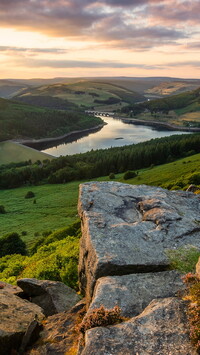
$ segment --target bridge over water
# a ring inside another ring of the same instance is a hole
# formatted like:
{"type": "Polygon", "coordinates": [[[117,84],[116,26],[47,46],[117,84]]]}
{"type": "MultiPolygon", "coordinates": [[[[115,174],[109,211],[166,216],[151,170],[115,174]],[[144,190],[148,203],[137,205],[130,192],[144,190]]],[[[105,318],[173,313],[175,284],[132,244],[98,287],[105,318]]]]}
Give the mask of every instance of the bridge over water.
{"type": "Polygon", "coordinates": [[[96,115],[100,116],[109,117],[114,115],[114,112],[99,111],[86,110],[85,113],[92,115],[96,115]]]}

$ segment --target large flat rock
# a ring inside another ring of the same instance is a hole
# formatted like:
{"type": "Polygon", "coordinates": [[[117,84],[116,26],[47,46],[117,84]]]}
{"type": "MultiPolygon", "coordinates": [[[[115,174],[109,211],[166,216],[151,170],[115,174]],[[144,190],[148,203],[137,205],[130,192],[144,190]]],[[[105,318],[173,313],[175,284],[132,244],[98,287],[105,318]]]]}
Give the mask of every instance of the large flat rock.
{"type": "Polygon", "coordinates": [[[87,331],[85,339],[85,347],[81,354],[82,355],[125,355],[181,355],[193,355],[197,352],[193,350],[189,339],[189,332],[187,322],[185,303],[175,298],[167,298],[159,300],[155,300],[138,316],[118,325],[106,327],[97,327],[87,331]]]}
{"type": "Polygon", "coordinates": [[[0,355],[6,355],[10,354],[11,350],[18,350],[21,344],[24,335],[28,328],[30,324],[36,317],[40,322],[44,317],[42,309],[38,306],[20,298],[5,290],[1,289],[0,292],[0,355]]]}
{"type": "Polygon", "coordinates": [[[113,276],[103,277],[97,280],[92,301],[88,310],[89,313],[91,309],[98,308],[102,305],[107,309],[111,309],[117,305],[121,308],[122,315],[126,317],[132,317],[141,313],[149,304],[153,299],[171,297],[181,294],[185,288],[185,287],[181,279],[180,273],[173,271],[164,271],[164,272],[137,274],[118,276],[113,276]]]}
{"type": "Polygon", "coordinates": [[[88,302],[90,302],[95,284],[97,279],[104,276],[121,275],[142,272],[147,272],[164,271],[168,267],[169,263],[166,253],[166,249],[172,249],[189,244],[200,248],[200,213],[200,197],[190,192],[173,192],[159,188],[142,185],[137,186],[113,182],[90,182],[80,186],[79,205],[79,214],[82,220],[82,234],[80,250],[79,267],[79,275],[81,290],[86,293],[88,302]]]}

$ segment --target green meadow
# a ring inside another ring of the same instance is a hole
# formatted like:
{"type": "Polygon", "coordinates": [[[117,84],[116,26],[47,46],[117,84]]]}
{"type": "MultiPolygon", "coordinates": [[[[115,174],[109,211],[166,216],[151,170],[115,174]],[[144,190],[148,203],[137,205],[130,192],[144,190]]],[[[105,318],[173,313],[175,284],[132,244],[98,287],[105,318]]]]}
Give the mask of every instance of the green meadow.
{"type": "MultiPolygon", "coordinates": [[[[4,190],[0,190],[0,205],[4,205],[7,214],[0,214],[0,231],[1,235],[11,232],[16,232],[20,234],[25,242],[29,245],[45,231],[54,230],[65,227],[74,222],[77,218],[77,210],[78,192],[79,184],[85,181],[77,181],[64,184],[47,185],[23,187],[14,189],[4,190]],[[34,192],[35,198],[25,199],[25,196],[28,191],[34,192]]],[[[123,180],[123,174],[116,174],[114,181],[118,181],[131,184],[144,184],[158,186],[171,189],[185,189],[189,184],[188,179],[193,174],[200,171],[200,153],[171,163],[139,170],[137,176],[129,180],[123,180]]],[[[109,176],[101,177],[94,180],[101,181],[110,181],[109,176]]]]}
{"type": "Polygon", "coordinates": [[[64,227],[73,222],[77,219],[77,214],[78,182],[73,182],[73,183],[54,185],[48,185],[25,187],[8,190],[0,190],[0,205],[4,205],[7,214],[0,214],[0,231],[1,235],[11,232],[16,232],[20,234],[23,240],[29,244],[30,241],[36,238],[36,235],[41,236],[42,232],[49,230],[53,230],[64,227]],[[26,199],[25,196],[28,191],[32,191],[35,195],[35,198],[26,199]],[[22,234],[26,234],[23,237],[22,234]]]}
{"type": "MultiPolygon", "coordinates": [[[[170,163],[152,167],[138,171],[138,176],[132,179],[128,180],[128,183],[133,184],[144,184],[156,186],[160,186],[164,188],[173,189],[177,189],[178,187],[183,188],[189,185],[188,180],[191,175],[196,172],[200,173],[200,153],[192,156],[181,159],[170,163]]],[[[121,177],[121,181],[126,182],[122,179],[121,177]]]]}

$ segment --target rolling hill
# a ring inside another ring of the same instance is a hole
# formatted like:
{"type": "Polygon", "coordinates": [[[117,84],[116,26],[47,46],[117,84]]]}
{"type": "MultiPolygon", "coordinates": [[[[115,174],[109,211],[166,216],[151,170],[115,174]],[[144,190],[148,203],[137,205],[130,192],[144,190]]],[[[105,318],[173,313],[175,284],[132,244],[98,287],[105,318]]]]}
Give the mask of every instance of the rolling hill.
{"type": "Polygon", "coordinates": [[[18,94],[22,91],[27,88],[27,85],[22,83],[14,82],[16,81],[4,80],[0,80],[0,97],[5,98],[10,98],[18,94]]]}
{"type": "Polygon", "coordinates": [[[197,89],[200,85],[200,81],[194,81],[186,80],[188,81],[173,80],[175,81],[163,82],[162,82],[156,86],[153,87],[146,90],[145,91],[145,96],[150,98],[154,96],[161,96],[159,97],[175,95],[181,93],[197,89]]]}
{"type": "MultiPolygon", "coordinates": [[[[94,83],[102,83],[122,88],[130,92],[134,92],[134,96],[137,93],[148,98],[156,98],[176,94],[190,90],[194,90],[200,86],[200,80],[196,79],[185,79],[165,77],[126,77],[101,77],[69,78],[59,77],[57,78],[53,78],[45,79],[41,78],[29,79],[14,79],[0,80],[0,97],[7,98],[11,98],[15,96],[21,97],[22,94],[28,93],[35,96],[33,100],[37,100],[37,88],[41,87],[58,85],[56,84],[72,85],[72,92],[73,90],[73,85],[82,83],[90,83],[90,85],[94,85],[94,83]],[[36,89],[35,93],[31,90],[36,89]]],[[[136,100],[141,102],[141,98],[136,100]]],[[[131,104],[130,100],[127,101],[131,104]]],[[[44,92],[42,96],[45,96],[44,92]]],[[[47,105],[46,101],[44,105],[47,105]]]]}
{"type": "Polygon", "coordinates": [[[166,122],[170,124],[188,127],[200,127],[200,88],[194,90],[171,96],[168,96],[164,98],[153,100],[124,108],[120,111],[123,113],[127,113],[130,115],[143,120],[153,121],[166,122]]]}
{"type": "Polygon", "coordinates": [[[119,109],[123,106],[129,104],[134,104],[135,102],[144,101],[145,99],[143,95],[119,85],[101,81],[88,81],[83,79],[75,82],[65,82],[49,85],[45,85],[34,88],[28,88],[14,98],[16,100],[34,105],[59,108],[64,109],[69,109],[76,106],[82,109],[97,109],[113,111],[119,109]]]}

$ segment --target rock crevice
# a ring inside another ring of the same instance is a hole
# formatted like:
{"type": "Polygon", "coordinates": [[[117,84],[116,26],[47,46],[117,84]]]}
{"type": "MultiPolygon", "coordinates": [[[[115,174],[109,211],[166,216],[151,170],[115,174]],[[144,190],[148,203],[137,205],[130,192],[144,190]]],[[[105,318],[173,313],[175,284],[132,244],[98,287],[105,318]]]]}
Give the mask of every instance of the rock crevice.
{"type": "Polygon", "coordinates": [[[185,289],[180,274],[175,271],[167,271],[170,262],[167,256],[167,250],[192,245],[200,249],[200,229],[197,223],[200,211],[200,198],[192,193],[188,192],[172,192],[159,188],[142,185],[135,186],[113,182],[90,182],[80,186],[79,204],[78,208],[82,223],[82,235],[80,247],[79,270],[80,289],[86,296],[88,312],[103,305],[107,308],[112,308],[116,305],[120,306],[123,315],[131,318],[129,322],[106,328],[101,327],[86,331],[86,345],[81,354],[90,355],[97,353],[101,355],[128,354],[135,354],[139,355],[148,354],[179,354],[188,355],[196,353],[191,347],[185,313],[185,303],[176,297],[185,289]]]}

